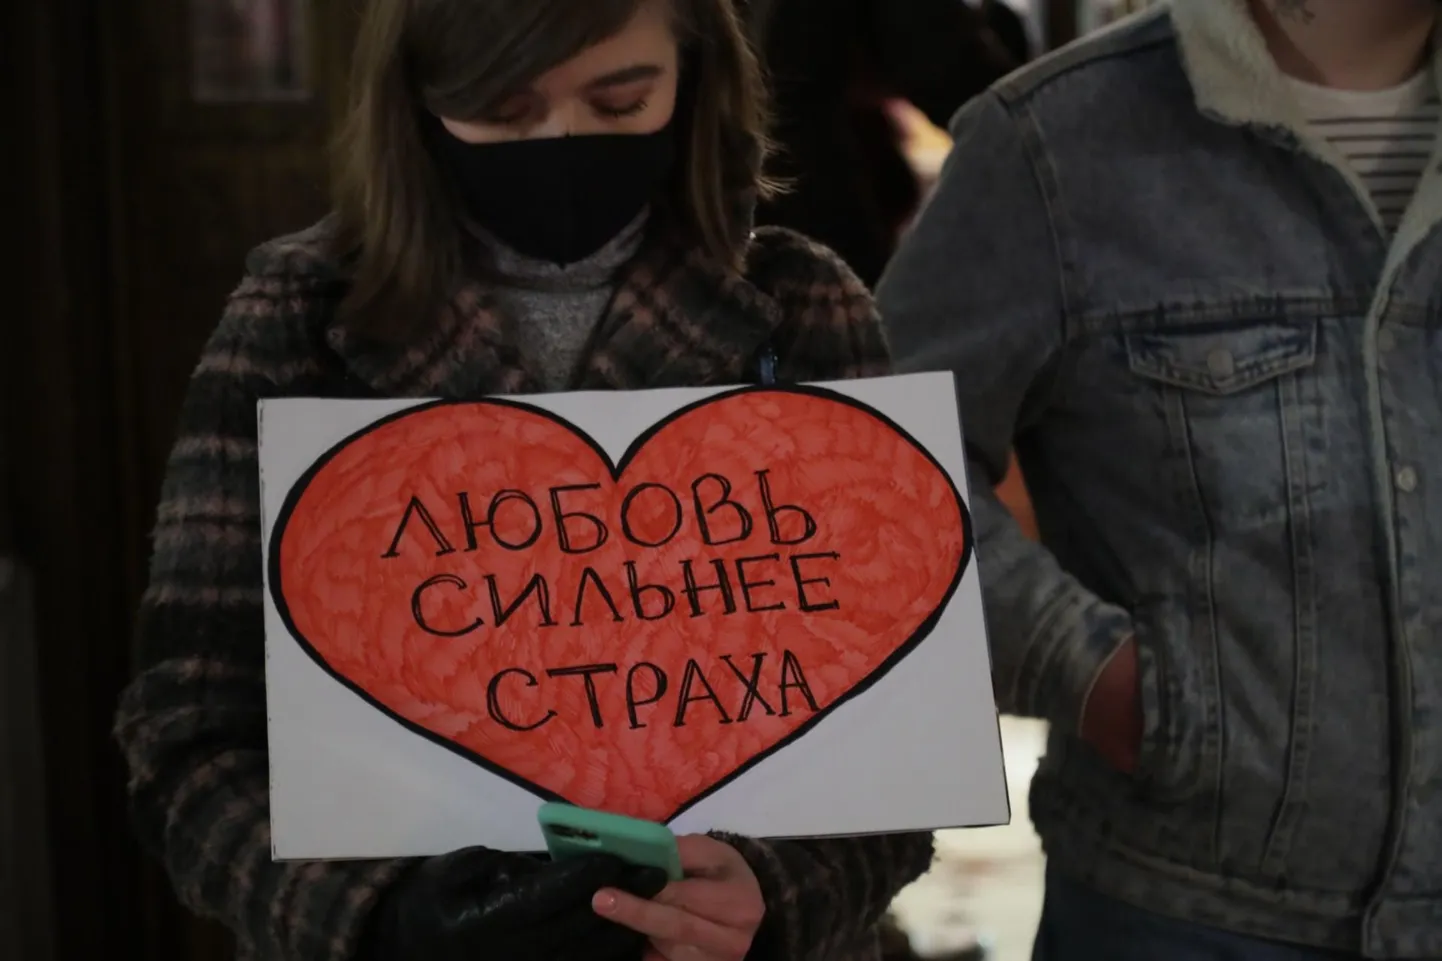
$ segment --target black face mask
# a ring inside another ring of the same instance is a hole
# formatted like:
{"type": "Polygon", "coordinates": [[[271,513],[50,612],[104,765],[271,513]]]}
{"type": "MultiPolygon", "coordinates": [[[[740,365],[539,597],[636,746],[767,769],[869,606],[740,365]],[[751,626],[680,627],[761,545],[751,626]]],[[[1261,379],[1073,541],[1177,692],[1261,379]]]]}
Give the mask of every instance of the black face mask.
{"type": "Polygon", "coordinates": [[[471,145],[455,138],[437,124],[439,156],[475,223],[523,255],[563,265],[582,260],[615,238],[655,197],[671,171],[675,150],[671,125],[651,134],[575,136],[471,145]]]}

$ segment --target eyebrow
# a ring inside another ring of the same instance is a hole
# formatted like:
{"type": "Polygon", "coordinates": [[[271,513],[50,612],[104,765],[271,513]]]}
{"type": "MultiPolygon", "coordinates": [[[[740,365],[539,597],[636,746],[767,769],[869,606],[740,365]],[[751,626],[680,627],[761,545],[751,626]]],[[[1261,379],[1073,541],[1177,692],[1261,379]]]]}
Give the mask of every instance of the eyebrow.
{"type": "Polygon", "coordinates": [[[607,88],[621,86],[642,80],[655,78],[662,74],[662,68],[654,64],[637,64],[604,75],[593,80],[585,86],[588,91],[596,91],[607,88]]]}

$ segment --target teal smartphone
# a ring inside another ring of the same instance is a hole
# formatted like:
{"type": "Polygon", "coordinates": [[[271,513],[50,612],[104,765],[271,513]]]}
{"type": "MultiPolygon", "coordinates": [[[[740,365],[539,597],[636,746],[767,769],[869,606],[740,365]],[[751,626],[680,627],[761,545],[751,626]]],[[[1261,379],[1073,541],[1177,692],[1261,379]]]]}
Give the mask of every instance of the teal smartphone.
{"type": "Polygon", "coordinates": [[[556,802],[546,802],[538,811],[538,820],[551,858],[559,860],[584,854],[604,853],[614,856],[630,864],[661,869],[670,881],[679,881],[684,877],[675,835],[665,825],[556,802]]]}

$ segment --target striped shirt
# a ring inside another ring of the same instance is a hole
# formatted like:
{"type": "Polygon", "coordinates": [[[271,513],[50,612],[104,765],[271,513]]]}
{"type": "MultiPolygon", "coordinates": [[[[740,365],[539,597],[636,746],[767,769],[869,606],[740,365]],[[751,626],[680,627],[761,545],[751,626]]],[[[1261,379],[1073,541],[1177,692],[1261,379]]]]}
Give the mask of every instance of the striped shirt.
{"type": "Polygon", "coordinates": [[[1312,129],[1337,148],[1369,192],[1387,231],[1396,231],[1430,157],[1442,112],[1432,70],[1424,70],[1400,86],[1378,91],[1350,91],[1329,88],[1292,80],[1297,98],[1312,129]]]}

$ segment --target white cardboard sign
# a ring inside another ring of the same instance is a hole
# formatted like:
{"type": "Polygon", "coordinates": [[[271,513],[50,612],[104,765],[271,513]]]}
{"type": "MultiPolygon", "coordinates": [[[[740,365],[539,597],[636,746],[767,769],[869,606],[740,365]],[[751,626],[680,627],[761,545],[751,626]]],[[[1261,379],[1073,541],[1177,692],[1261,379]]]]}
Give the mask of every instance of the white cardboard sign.
{"type": "Polygon", "coordinates": [[[1004,823],[1009,811],[968,511],[962,440],[950,375],[921,374],[810,386],[569,393],[460,402],[279,399],[260,403],[272,836],[280,860],[431,855],[474,844],[514,850],[541,849],[536,807],[549,798],[665,822],[681,833],[719,829],[763,837],[846,835],[1004,823]]]}

